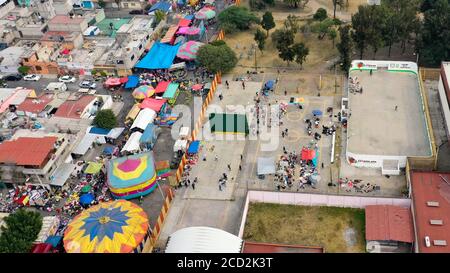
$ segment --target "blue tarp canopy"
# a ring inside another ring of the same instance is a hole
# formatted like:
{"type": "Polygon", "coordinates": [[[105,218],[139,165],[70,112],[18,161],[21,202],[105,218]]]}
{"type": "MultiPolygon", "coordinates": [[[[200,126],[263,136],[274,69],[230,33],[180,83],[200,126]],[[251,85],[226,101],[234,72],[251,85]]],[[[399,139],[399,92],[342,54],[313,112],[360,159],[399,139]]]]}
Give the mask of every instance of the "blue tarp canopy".
{"type": "Polygon", "coordinates": [[[194,19],[194,15],[187,15],[183,18],[189,20],[193,20],[194,19]]]}
{"type": "Polygon", "coordinates": [[[140,143],[149,143],[153,142],[156,138],[155,133],[155,125],[150,123],[151,124],[148,124],[143,133],[140,139],[140,143]]]}
{"type": "Polygon", "coordinates": [[[85,193],[87,194],[83,194],[79,199],[80,204],[83,205],[87,205],[91,203],[95,198],[94,198],[93,194],[89,193],[85,193]]]}
{"type": "Polygon", "coordinates": [[[137,86],[139,83],[139,77],[136,75],[130,75],[129,77],[128,75],[128,80],[126,84],[125,83],[125,88],[133,88],[137,87],[137,86]]]}
{"type": "Polygon", "coordinates": [[[110,131],[110,129],[106,129],[97,127],[92,127],[89,132],[89,133],[94,134],[103,135],[107,135],[110,131]]]}
{"type": "Polygon", "coordinates": [[[149,69],[169,69],[172,64],[175,58],[179,48],[181,44],[173,45],[162,43],[156,42],[152,47],[150,51],[142,60],[137,63],[136,68],[149,69]]]}
{"type": "Polygon", "coordinates": [[[50,244],[54,247],[57,247],[60,242],[61,241],[63,237],[62,236],[58,236],[50,235],[52,236],[48,236],[45,242],[46,243],[50,244]]]}
{"type": "Polygon", "coordinates": [[[114,147],[112,146],[106,146],[103,151],[104,154],[112,155],[114,152],[114,147]]]}
{"type": "Polygon", "coordinates": [[[188,153],[190,154],[194,154],[198,153],[199,149],[199,147],[200,141],[193,141],[190,145],[188,149],[188,153]]]}
{"type": "Polygon", "coordinates": [[[168,12],[171,6],[171,3],[164,1],[160,1],[151,7],[148,12],[150,12],[149,13],[154,11],[159,10],[166,12],[168,12]]]}
{"type": "Polygon", "coordinates": [[[265,89],[272,89],[274,86],[275,82],[274,80],[271,80],[267,81],[265,85],[265,89]]]}
{"type": "Polygon", "coordinates": [[[317,109],[315,110],[313,110],[312,113],[314,116],[321,116],[322,115],[322,111],[317,109]]]}

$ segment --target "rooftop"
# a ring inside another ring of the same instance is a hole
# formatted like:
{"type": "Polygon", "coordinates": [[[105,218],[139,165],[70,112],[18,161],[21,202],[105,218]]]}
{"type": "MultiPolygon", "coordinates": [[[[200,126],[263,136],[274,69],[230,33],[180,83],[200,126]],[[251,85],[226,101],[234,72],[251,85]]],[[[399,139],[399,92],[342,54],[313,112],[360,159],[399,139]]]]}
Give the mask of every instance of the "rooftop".
{"type": "Polygon", "coordinates": [[[412,243],[414,240],[412,219],[410,209],[397,206],[385,205],[371,205],[365,207],[366,231],[366,241],[397,241],[401,242],[412,243]]]}
{"type": "Polygon", "coordinates": [[[45,33],[41,39],[41,41],[52,41],[61,42],[61,40],[64,41],[72,41],[81,33],[76,32],[58,31],[49,31],[45,33]]]}
{"type": "Polygon", "coordinates": [[[82,114],[84,110],[92,101],[96,99],[96,97],[92,95],[83,95],[85,96],[81,96],[78,100],[68,100],[60,105],[57,111],[54,115],[57,117],[71,118],[76,119],[80,119],[82,114]]]}
{"type": "Polygon", "coordinates": [[[55,142],[59,139],[56,137],[20,137],[16,139],[11,141],[6,141],[0,144],[0,163],[7,164],[13,164],[21,166],[38,166],[42,165],[48,157],[51,152],[55,147],[54,146],[55,142]]]}
{"type": "Polygon", "coordinates": [[[374,70],[372,76],[368,70],[355,70],[350,72],[349,76],[358,80],[363,89],[363,93],[349,93],[349,108],[351,115],[348,121],[348,151],[357,154],[399,156],[431,156],[431,149],[422,104],[417,75],[409,72],[392,72],[382,69],[374,70]]]}
{"type": "Polygon", "coordinates": [[[412,200],[414,216],[416,237],[419,252],[424,253],[450,253],[450,173],[429,172],[411,171],[412,200]],[[430,240],[430,247],[426,247],[425,240],[426,235],[430,240]],[[444,241],[447,245],[438,245],[444,241]]]}
{"type": "Polygon", "coordinates": [[[128,23],[131,19],[121,18],[105,18],[105,19],[97,23],[96,26],[101,30],[102,34],[111,37],[115,37],[116,35],[117,30],[119,30],[123,25],[128,23]],[[110,24],[112,23],[113,25],[112,30],[110,24]]]}
{"type": "Polygon", "coordinates": [[[70,16],[66,15],[56,15],[56,16],[52,18],[49,22],[51,24],[74,24],[78,25],[82,23],[85,19],[84,17],[75,17],[71,18],[70,16]]]}
{"type": "Polygon", "coordinates": [[[37,114],[41,113],[45,108],[53,99],[53,94],[44,94],[36,98],[28,98],[23,101],[17,108],[18,111],[22,111],[37,114]]]}
{"type": "Polygon", "coordinates": [[[134,17],[128,22],[120,26],[117,31],[117,34],[123,33],[127,33],[131,34],[140,31],[149,32],[152,28],[151,26],[153,21],[153,17],[147,17],[149,16],[141,17],[135,16],[137,17],[134,17]]]}

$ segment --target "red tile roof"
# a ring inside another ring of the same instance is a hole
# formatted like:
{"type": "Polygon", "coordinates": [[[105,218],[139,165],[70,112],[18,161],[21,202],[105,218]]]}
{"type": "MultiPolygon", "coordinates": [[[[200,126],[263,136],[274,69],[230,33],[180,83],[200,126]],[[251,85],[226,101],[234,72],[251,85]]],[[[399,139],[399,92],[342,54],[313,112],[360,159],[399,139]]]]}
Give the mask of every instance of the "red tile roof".
{"type": "Polygon", "coordinates": [[[37,114],[43,111],[48,104],[53,100],[53,94],[44,94],[37,98],[29,98],[25,99],[22,103],[18,105],[17,110],[37,114]]]}
{"type": "Polygon", "coordinates": [[[45,161],[48,157],[50,152],[54,149],[54,145],[58,138],[56,137],[20,137],[15,140],[10,141],[6,141],[0,144],[0,163],[11,164],[22,166],[41,166],[45,161]]]}
{"type": "Polygon", "coordinates": [[[94,100],[95,100],[95,96],[91,95],[85,95],[76,100],[70,100],[66,101],[62,104],[59,107],[54,116],[68,118],[80,119],[81,114],[90,103],[94,100]]]}
{"type": "Polygon", "coordinates": [[[426,253],[450,253],[450,187],[440,175],[450,182],[450,173],[426,172],[413,171],[411,174],[412,200],[416,235],[419,252],[426,253]],[[448,246],[435,246],[433,243],[434,240],[446,240],[448,246]],[[444,225],[431,225],[429,220],[442,220],[444,225]],[[425,247],[425,236],[429,236],[431,247],[425,247]],[[436,207],[428,206],[429,201],[437,202],[440,204],[436,207]]]}
{"type": "Polygon", "coordinates": [[[263,243],[249,242],[245,241],[242,253],[323,253],[324,251],[322,247],[310,247],[295,245],[275,244],[267,243],[263,243]]]}
{"type": "Polygon", "coordinates": [[[370,205],[365,207],[366,227],[366,241],[396,241],[410,243],[414,242],[413,224],[410,209],[397,206],[387,205],[370,205]]]}

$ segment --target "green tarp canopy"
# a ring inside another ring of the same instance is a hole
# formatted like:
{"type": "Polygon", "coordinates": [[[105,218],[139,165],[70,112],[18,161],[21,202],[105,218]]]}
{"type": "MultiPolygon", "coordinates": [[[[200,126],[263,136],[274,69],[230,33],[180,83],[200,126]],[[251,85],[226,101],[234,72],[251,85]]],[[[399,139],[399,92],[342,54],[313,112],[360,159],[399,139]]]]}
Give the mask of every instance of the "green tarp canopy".
{"type": "Polygon", "coordinates": [[[168,99],[172,99],[176,97],[177,92],[179,85],[178,83],[170,83],[167,88],[163,95],[163,98],[168,99]]]}
{"type": "Polygon", "coordinates": [[[211,128],[211,133],[232,133],[236,134],[240,133],[248,135],[249,131],[248,123],[247,118],[245,114],[236,114],[210,113],[209,117],[211,128]]]}
{"type": "Polygon", "coordinates": [[[99,173],[103,165],[102,163],[90,162],[84,173],[89,174],[95,174],[99,173]]]}

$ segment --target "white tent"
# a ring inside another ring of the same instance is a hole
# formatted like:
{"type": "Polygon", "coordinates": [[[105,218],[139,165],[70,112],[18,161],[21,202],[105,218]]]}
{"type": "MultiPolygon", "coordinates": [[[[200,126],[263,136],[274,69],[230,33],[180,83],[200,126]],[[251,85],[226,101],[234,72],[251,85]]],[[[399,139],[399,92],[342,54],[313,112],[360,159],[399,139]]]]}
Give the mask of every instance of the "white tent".
{"type": "Polygon", "coordinates": [[[141,110],[136,118],[133,123],[130,129],[137,128],[141,128],[139,129],[145,130],[148,124],[153,122],[157,115],[155,111],[151,109],[145,108],[141,110]]]}
{"type": "Polygon", "coordinates": [[[131,134],[128,140],[124,146],[121,151],[124,152],[122,151],[134,152],[139,151],[140,147],[140,139],[142,135],[142,133],[140,132],[135,132],[131,134]]]}
{"type": "Polygon", "coordinates": [[[97,137],[96,135],[88,134],[86,134],[79,143],[73,150],[72,152],[73,154],[84,155],[89,149],[90,148],[97,137]]]}
{"type": "Polygon", "coordinates": [[[230,233],[219,229],[208,227],[187,227],[179,230],[170,235],[165,252],[168,253],[241,253],[243,243],[242,239],[230,233]]]}

